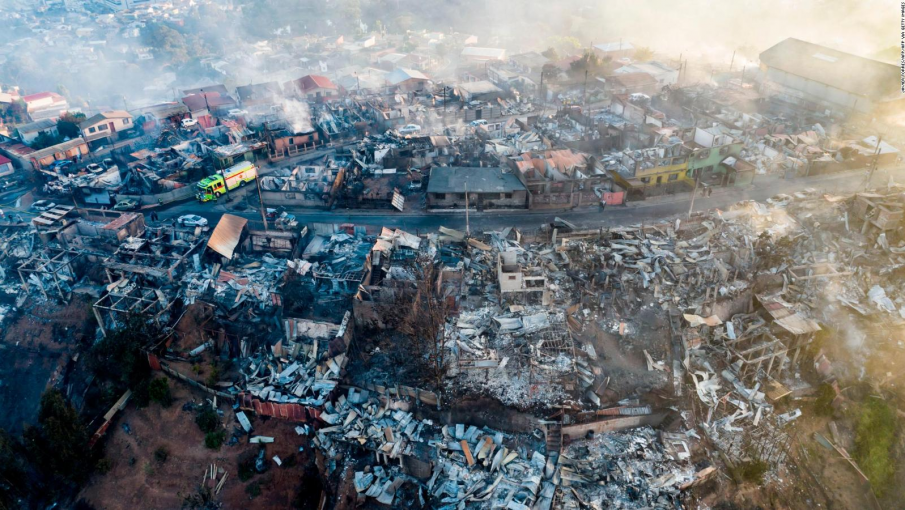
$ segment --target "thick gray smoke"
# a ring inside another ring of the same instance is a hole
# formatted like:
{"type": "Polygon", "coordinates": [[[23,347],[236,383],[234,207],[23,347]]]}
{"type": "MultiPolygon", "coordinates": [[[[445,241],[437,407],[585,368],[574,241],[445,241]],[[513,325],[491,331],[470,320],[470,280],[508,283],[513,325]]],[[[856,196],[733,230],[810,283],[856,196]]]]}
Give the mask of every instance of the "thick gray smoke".
{"type": "Polygon", "coordinates": [[[294,99],[283,99],[282,104],[283,112],[286,119],[289,123],[292,129],[293,133],[306,133],[314,130],[311,120],[311,114],[310,109],[307,103],[294,99]]]}

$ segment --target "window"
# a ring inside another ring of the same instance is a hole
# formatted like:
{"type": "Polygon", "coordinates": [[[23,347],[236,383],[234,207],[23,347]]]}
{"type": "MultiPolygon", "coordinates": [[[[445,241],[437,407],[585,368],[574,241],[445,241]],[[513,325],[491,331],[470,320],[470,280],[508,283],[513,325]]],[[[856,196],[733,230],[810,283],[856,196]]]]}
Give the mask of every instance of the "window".
{"type": "Polygon", "coordinates": [[[641,182],[647,184],[650,182],[650,178],[649,177],[645,177],[640,179],[641,182]]]}
{"type": "Polygon", "coordinates": [[[446,198],[446,194],[444,193],[436,193],[435,195],[438,200],[445,200],[446,198]]]}
{"type": "Polygon", "coordinates": [[[657,176],[656,180],[656,184],[658,184],[658,185],[662,183],[662,176],[657,176]]]}
{"type": "Polygon", "coordinates": [[[105,124],[103,125],[98,126],[98,130],[100,131],[104,131],[108,129],[108,126],[105,124]]]}
{"type": "Polygon", "coordinates": [[[508,278],[510,280],[515,280],[516,278],[516,276],[514,275],[509,275],[508,278]]]}
{"type": "Polygon", "coordinates": [[[295,145],[294,140],[293,138],[289,138],[288,141],[288,143],[290,146],[295,145]]]}
{"type": "Polygon", "coordinates": [[[511,199],[513,198],[513,194],[511,193],[504,193],[503,195],[502,193],[502,198],[507,199],[511,199]]]}
{"type": "Polygon", "coordinates": [[[670,174],[668,177],[668,181],[676,181],[678,178],[679,174],[677,173],[675,174],[670,174]]]}
{"type": "Polygon", "coordinates": [[[131,119],[130,118],[126,118],[124,119],[123,120],[123,124],[129,124],[131,123],[131,119]]]}
{"type": "Polygon", "coordinates": [[[95,127],[90,127],[88,131],[90,132],[88,133],[95,133],[97,131],[95,127]]]}
{"type": "Polygon", "coordinates": [[[460,199],[465,200],[466,198],[466,194],[462,193],[463,194],[458,194],[457,198],[460,199]]]}

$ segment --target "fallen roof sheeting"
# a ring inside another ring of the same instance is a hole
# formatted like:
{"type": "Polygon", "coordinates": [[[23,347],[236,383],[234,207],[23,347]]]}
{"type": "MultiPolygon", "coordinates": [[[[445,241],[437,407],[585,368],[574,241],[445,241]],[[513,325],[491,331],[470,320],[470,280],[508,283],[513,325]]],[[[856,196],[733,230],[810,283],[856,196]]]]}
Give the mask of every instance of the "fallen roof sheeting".
{"type": "Polygon", "coordinates": [[[247,224],[248,220],[231,214],[224,214],[221,218],[214,230],[208,242],[207,247],[229,259],[232,259],[236,247],[238,246],[243,230],[247,224]]]}

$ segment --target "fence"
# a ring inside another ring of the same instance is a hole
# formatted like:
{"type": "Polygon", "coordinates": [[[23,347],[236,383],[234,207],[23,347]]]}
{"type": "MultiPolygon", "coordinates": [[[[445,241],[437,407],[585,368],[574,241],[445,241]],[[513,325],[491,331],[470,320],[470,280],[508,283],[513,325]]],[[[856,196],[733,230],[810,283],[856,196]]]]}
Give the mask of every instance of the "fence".
{"type": "Polygon", "coordinates": [[[168,375],[205,392],[211,395],[219,397],[228,401],[236,401],[236,396],[231,394],[215,390],[206,386],[203,384],[188,377],[169,367],[169,365],[164,362],[160,361],[160,369],[168,375]]]}
{"type": "Polygon", "coordinates": [[[150,205],[160,205],[188,199],[193,197],[196,189],[192,186],[185,186],[168,192],[145,195],[116,195],[116,201],[118,202],[124,199],[129,199],[136,200],[141,206],[150,205]]]}

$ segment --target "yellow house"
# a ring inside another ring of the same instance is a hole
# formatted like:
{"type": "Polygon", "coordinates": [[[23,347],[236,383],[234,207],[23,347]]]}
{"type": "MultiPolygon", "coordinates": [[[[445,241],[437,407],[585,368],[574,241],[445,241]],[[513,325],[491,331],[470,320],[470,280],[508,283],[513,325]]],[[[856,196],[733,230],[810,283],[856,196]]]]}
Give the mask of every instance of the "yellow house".
{"type": "Polygon", "coordinates": [[[674,184],[689,180],[687,173],[688,167],[688,149],[680,144],[669,147],[658,147],[636,151],[624,151],[622,161],[622,167],[629,171],[622,174],[618,172],[613,172],[615,180],[629,191],[643,190],[648,188],[674,184]]]}

